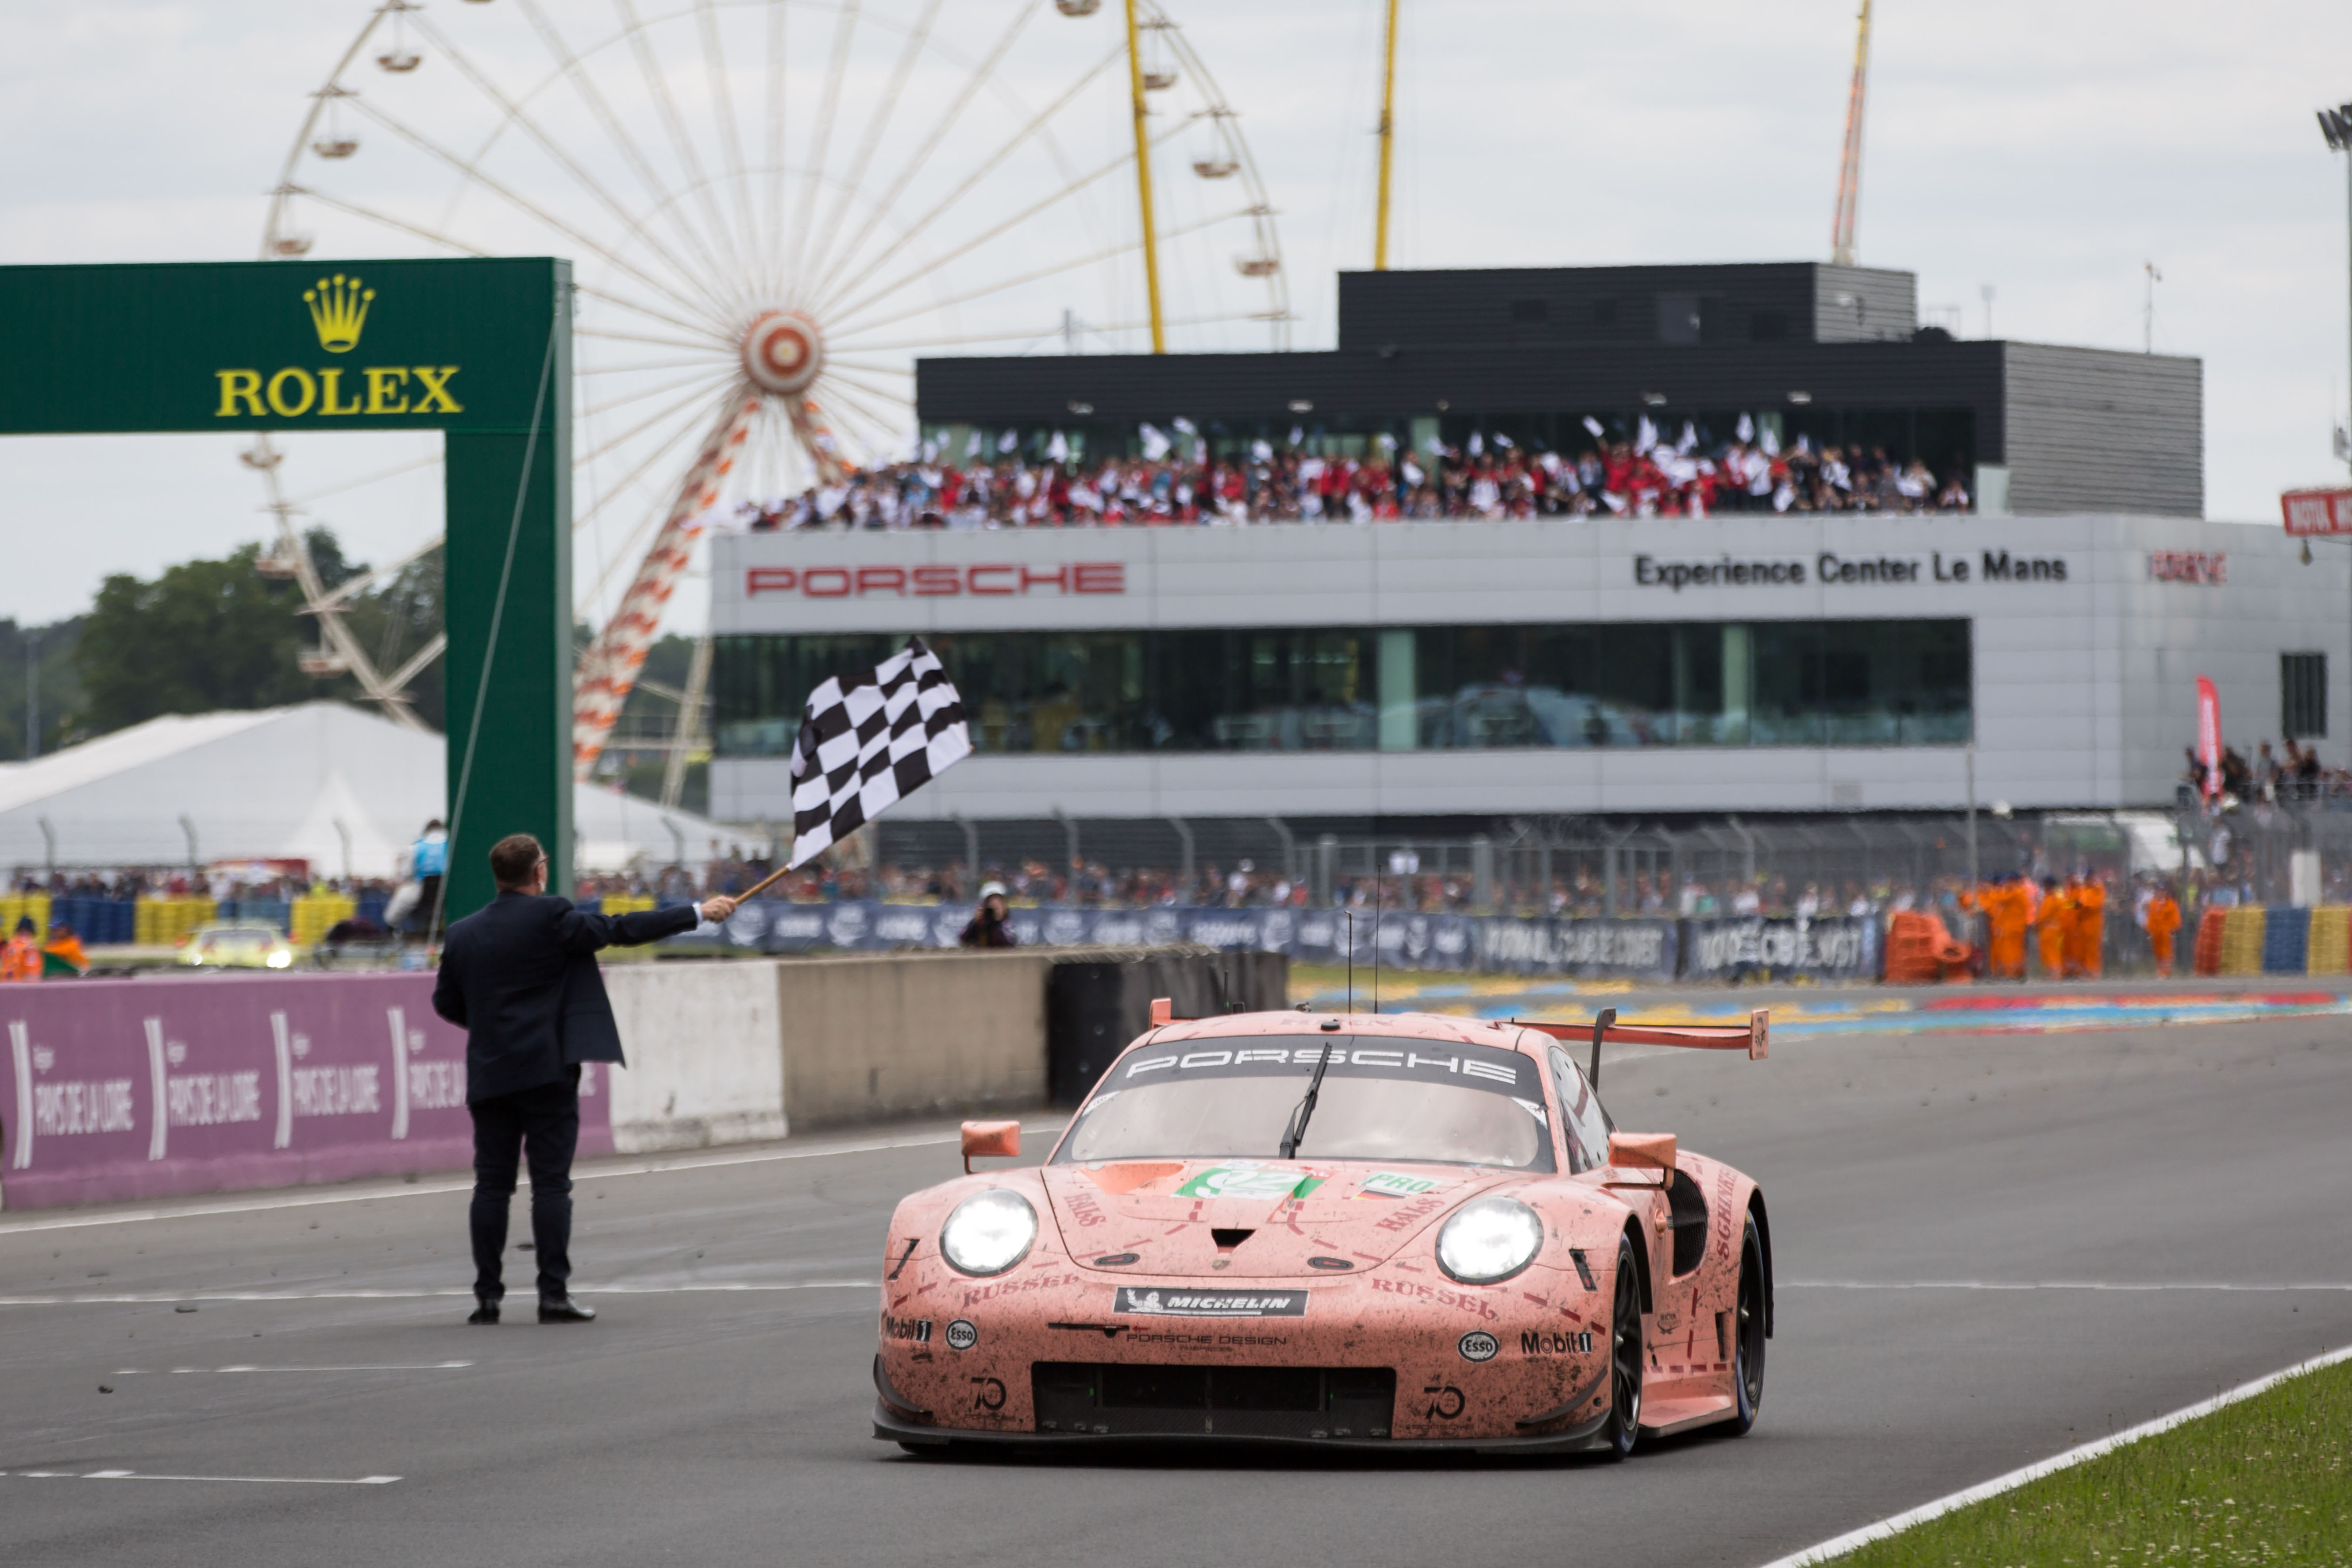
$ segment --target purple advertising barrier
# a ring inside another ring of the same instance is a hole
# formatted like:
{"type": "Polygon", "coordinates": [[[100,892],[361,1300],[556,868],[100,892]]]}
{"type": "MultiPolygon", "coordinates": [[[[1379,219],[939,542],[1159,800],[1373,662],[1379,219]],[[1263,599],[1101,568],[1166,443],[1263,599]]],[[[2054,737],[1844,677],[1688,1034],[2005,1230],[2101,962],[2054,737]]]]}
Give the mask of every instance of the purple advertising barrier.
{"type": "MultiPolygon", "coordinates": [[[[329,1182],[356,1177],[462,1169],[471,1165],[471,1121],[466,1110],[465,1036],[431,1012],[431,973],[87,981],[0,986],[0,1027],[6,1034],[5,1072],[0,1072],[0,1201],[13,1209],[329,1182]]],[[[580,1154],[611,1152],[608,1079],[593,1063],[583,1070],[580,1154]]]]}

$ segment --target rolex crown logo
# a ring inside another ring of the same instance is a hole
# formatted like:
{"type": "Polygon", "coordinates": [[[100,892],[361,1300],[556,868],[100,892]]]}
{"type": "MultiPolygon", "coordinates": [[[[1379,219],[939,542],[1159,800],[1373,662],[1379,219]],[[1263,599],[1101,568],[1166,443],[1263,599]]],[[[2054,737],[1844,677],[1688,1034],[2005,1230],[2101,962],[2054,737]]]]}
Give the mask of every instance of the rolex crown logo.
{"type": "Polygon", "coordinates": [[[374,289],[362,289],[361,279],[340,275],[320,279],[315,288],[303,292],[322,349],[331,353],[345,353],[357,345],[374,289]]]}

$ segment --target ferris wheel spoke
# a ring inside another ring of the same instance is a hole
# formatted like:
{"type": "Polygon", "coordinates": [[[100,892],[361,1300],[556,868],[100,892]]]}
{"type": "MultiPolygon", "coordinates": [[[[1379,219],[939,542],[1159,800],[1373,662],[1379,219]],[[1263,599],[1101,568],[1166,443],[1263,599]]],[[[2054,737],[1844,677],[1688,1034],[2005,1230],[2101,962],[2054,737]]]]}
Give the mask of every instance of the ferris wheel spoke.
{"type": "Polygon", "coordinates": [[[362,114],[427,154],[442,162],[468,180],[601,258],[617,271],[626,273],[660,296],[690,311],[705,307],[677,291],[671,285],[647,272],[597,239],[544,209],[460,154],[444,147],[425,133],[355,94],[351,99],[362,114]]]}
{"type": "Polygon", "coordinates": [[[703,401],[707,401],[709,395],[706,391],[688,395],[669,405],[618,436],[610,438],[593,450],[575,458],[575,466],[604,456],[641,436],[653,427],[703,401]]]}
{"type": "Polygon", "coordinates": [[[716,357],[707,356],[696,359],[628,363],[591,365],[575,365],[574,375],[583,378],[593,376],[682,369],[718,368],[723,362],[716,357]]]}
{"type": "Polygon", "coordinates": [[[731,380],[736,374],[732,368],[704,367],[699,374],[658,385],[640,388],[618,395],[602,403],[582,409],[582,414],[589,416],[599,416],[630,405],[686,389],[710,386],[722,378],[731,380]]]}
{"type": "Polygon", "coordinates": [[[801,276],[807,233],[812,223],[823,174],[829,156],[831,137],[859,15],[859,0],[845,0],[836,16],[825,85],[814,122],[813,152],[805,163],[801,191],[795,202],[792,240],[792,263],[787,276],[801,276]]]}
{"type": "Polygon", "coordinates": [[[299,510],[318,500],[424,468],[438,467],[444,459],[437,450],[432,455],[286,500],[284,505],[299,510]]]}
{"type": "Polygon", "coordinates": [[[660,211],[664,211],[684,244],[698,253],[706,274],[715,276],[723,269],[708,239],[667,202],[667,185],[595,84],[583,61],[574,53],[537,0],[517,0],[522,11],[568,82],[660,211]]]}
{"type": "MultiPolygon", "coordinates": [[[[828,314],[843,321],[843,331],[851,331],[859,313],[1001,237],[1132,162],[1132,154],[1124,153],[958,245],[848,303],[828,302],[828,314]]],[[[1154,147],[1180,134],[1189,121],[1182,121],[1153,139],[1154,147]]],[[[1041,277],[1084,263],[1060,262],[1043,270],[1041,277]]],[[[1013,285],[1007,283],[965,296],[970,299],[1013,285]]],[[[1116,248],[1139,248],[1139,237],[1116,248]]]]}
{"type": "MultiPolygon", "coordinates": [[[[622,19],[633,56],[688,182],[694,190],[715,247],[724,250],[733,250],[732,237],[712,195],[690,135],[677,110],[666,76],[653,54],[651,39],[644,24],[638,19],[632,0],[613,0],[614,7],[622,19]]],[[[740,278],[746,258],[739,254],[730,258],[733,266],[717,276],[740,278]]]]}
{"type": "Polygon", "coordinates": [[[600,327],[574,327],[575,336],[601,337],[701,350],[727,355],[734,351],[731,340],[708,327],[675,318],[619,295],[589,285],[574,283],[575,290],[660,322],[697,335],[688,340],[617,331],[600,327]]]}
{"type": "Polygon", "coordinates": [[[574,518],[573,528],[576,531],[596,518],[609,506],[617,501],[656,465],[665,461],[677,452],[682,444],[701,430],[704,420],[690,420],[631,468],[622,479],[574,518]]]}
{"type": "Polygon", "coordinates": [[[909,32],[892,75],[868,119],[863,137],[839,187],[826,221],[821,227],[817,251],[806,260],[806,272],[822,273],[827,260],[835,235],[840,230],[852,197],[862,185],[869,165],[931,32],[944,0],[929,0],[917,24],[909,32]]]}
{"type": "Polygon", "coordinates": [[[992,80],[1031,19],[1038,14],[1045,0],[1033,0],[1019,9],[990,50],[968,73],[958,93],[951,99],[866,217],[859,229],[808,292],[818,295],[830,287],[835,274],[856,258],[909,186],[988,81],[992,80]]]}
{"type": "Polygon", "coordinates": [[[910,408],[912,405],[908,393],[867,379],[861,374],[828,369],[826,374],[827,383],[856,388],[870,395],[898,406],[910,408]]]}
{"type": "Polygon", "coordinates": [[[730,183],[734,187],[737,208],[735,216],[742,254],[748,263],[758,257],[755,221],[740,130],[728,84],[716,7],[711,0],[697,0],[697,22],[703,52],[705,68],[730,183]]]}
{"type": "Polygon", "coordinates": [[[509,122],[518,127],[626,228],[681,277],[690,279],[694,271],[649,226],[640,224],[623,202],[577,160],[559,139],[550,134],[532,119],[522,104],[503,91],[418,9],[413,13],[414,25],[479,92],[498,105],[509,122]]]}
{"type": "Polygon", "coordinates": [[[394,691],[402,690],[446,649],[446,633],[437,633],[404,664],[384,679],[384,685],[394,691]]]}
{"type": "Polygon", "coordinates": [[[860,360],[836,353],[829,353],[826,362],[828,367],[838,366],[871,373],[904,377],[912,377],[915,373],[911,367],[904,364],[860,360]]]}
{"type": "MultiPolygon", "coordinates": [[[[1060,96],[1030,119],[919,218],[904,228],[871,261],[860,265],[861,275],[871,277],[967,195],[990,174],[1035,136],[1118,57],[1115,52],[1080,77],[1060,96]]],[[[1133,154],[1124,154],[1092,174],[1081,176],[1026,211],[1038,212],[1130,162],[1133,154]]],[[[850,285],[846,283],[820,302],[820,310],[828,312],[850,285]]],[[[944,263],[936,259],[908,277],[921,277],[944,263]]],[[[949,254],[958,257],[973,247],[968,244],[949,254]]],[[[992,237],[1011,226],[1007,224],[987,232],[992,237]]]]}
{"type": "MultiPolygon", "coordinates": [[[[771,268],[781,267],[783,219],[787,96],[785,91],[788,0],[768,0],[766,10],[768,22],[766,159],[766,241],[763,251],[771,268]]],[[[766,280],[772,292],[782,281],[772,274],[766,280]]]]}
{"type": "Polygon", "coordinates": [[[882,445],[887,445],[890,438],[899,434],[897,422],[868,400],[868,396],[852,385],[841,384],[838,378],[828,378],[830,405],[821,402],[819,406],[828,406],[837,413],[855,413],[883,437],[882,445]]]}

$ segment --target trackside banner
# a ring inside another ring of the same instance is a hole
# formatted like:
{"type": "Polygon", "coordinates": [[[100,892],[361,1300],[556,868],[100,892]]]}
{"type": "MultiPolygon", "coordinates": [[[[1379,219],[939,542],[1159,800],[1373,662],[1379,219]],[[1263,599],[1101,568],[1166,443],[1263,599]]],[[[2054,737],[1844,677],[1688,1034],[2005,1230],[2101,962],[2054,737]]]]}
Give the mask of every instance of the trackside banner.
{"type": "Polygon", "coordinates": [[[1881,958],[1878,921],[1866,916],[1808,920],[1755,918],[1685,921],[1685,979],[1874,978],[1879,973],[1881,958]]]}
{"type": "MultiPolygon", "coordinates": [[[[1013,932],[1021,946],[1153,946],[1192,942],[1228,951],[1275,951],[1306,962],[1370,963],[1377,944],[1382,964],[1399,969],[1667,980],[1681,974],[1686,922],[1669,919],[1591,920],[1384,912],[1376,927],[1370,913],[1295,909],[1162,907],[1131,910],[1047,907],[1010,910],[1013,932]]],[[[757,900],[741,908],[724,928],[728,945],[772,953],[953,947],[972,907],[893,905],[872,901],[802,905],[757,900]]],[[[673,939],[680,945],[711,945],[713,937],[673,939]]]]}
{"type": "MultiPolygon", "coordinates": [[[[465,1168],[471,1161],[471,1122],[466,1109],[465,1037],[431,1012],[431,973],[81,981],[0,987],[0,1028],[6,1036],[5,1069],[0,1072],[0,1197],[10,1209],[112,1201],[465,1168]]],[[[581,1153],[611,1152],[609,1093],[601,1068],[583,1069],[581,1153]]]]}

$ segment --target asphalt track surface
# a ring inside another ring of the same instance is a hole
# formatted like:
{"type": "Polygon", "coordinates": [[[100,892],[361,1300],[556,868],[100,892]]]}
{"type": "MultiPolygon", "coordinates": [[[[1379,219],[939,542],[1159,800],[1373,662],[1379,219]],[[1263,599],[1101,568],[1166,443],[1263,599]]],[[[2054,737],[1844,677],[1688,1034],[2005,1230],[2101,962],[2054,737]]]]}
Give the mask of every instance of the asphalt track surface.
{"type": "Polygon", "coordinates": [[[1603,1089],[1622,1126],[1664,1129],[1759,1175],[1772,1206],[1780,1288],[1762,1416],[1750,1436],[1672,1439],[1623,1463],[1292,1458],[1242,1452],[1069,1462],[919,1460],[868,1436],[877,1246],[893,1199],[956,1168],[941,1125],[695,1156],[668,1170],[606,1161],[579,1184],[578,1289],[604,1312],[593,1326],[466,1328],[465,1195],[448,1181],[219,1198],[153,1211],[0,1215],[0,1555],[11,1566],[278,1564],[796,1563],[865,1564],[1513,1563],[1565,1559],[1751,1565],[2352,1341],[2352,1026],[2326,1018],[2055,1035],[1841,1037],[1777,1044],[1771,1059],[1654,1051],[1614,1063],[1603,1089]]]}

